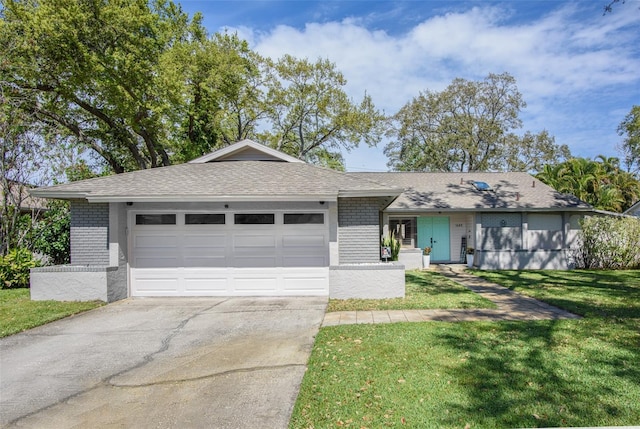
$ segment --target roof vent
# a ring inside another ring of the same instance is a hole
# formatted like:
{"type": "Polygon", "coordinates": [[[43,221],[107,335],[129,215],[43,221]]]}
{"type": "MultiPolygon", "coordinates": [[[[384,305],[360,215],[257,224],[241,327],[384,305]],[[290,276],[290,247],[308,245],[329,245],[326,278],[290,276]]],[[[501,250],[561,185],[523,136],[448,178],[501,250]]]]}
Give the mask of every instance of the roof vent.
{"type": "Polygon", "coordinates": [[[491,191],[492,189],[490,185],[485,182],[479,181],[473,181],[473,184],[476,189],[482,191],[491,191]]]}

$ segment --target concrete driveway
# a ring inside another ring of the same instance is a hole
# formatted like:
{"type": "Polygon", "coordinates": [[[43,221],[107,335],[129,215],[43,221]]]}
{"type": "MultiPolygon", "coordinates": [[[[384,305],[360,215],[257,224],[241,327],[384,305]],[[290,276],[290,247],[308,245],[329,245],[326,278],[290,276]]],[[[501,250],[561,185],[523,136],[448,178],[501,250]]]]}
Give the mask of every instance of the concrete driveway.
{"type": "Polygon", "coordinates": [[[287,427],[314,338],[321,323],[327,302],[326,298],[166,298],[130,299],[0,340],[0,426],[39,428],[78,428],[82,427],[119,428],[280,428],[287,427]]]}

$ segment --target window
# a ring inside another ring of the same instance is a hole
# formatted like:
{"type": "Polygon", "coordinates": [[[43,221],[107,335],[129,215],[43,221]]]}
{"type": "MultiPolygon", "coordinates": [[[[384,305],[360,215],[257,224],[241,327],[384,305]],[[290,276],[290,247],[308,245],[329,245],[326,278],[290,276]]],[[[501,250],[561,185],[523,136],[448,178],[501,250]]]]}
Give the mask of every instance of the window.
{"type": "Polygon", "coordinates": [[[221,213],[220,214],[200,213],[189,213],[185,215],[185,224],[188,225],[218,224],[225,224],[225,214],[221,213]]]}
{"type": "Polygon", "coordinates": [[[284,224],[324,224],[324,213],[284,213],[284,224]]]}
{"type": "Polygon", "coordinates": [[[136,214],[136,225],[176,225],[176,214],[136,214]]]}
{"type": "Polygon", "coordinates": [[[417,244],[417,222],[415,217],[410,218],[403,218],[389,219],[389,234],[394,233],[396,238],[401,241],[401,247],[406,248],[414,248],[417,244]]]}
{"type": "Polygon", "coordinates": [[[234,214],[234,220],[235,224],[275,224],[275,214],[246,213],[248,214],[234,214]]]}

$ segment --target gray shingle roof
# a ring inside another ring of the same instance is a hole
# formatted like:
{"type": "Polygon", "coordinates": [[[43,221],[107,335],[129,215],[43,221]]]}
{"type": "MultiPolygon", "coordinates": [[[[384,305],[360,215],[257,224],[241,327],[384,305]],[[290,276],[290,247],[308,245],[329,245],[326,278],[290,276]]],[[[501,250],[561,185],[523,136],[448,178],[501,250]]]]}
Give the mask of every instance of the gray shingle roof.
{"type": "Polygon", "coordinates": [[[572,195],[562,194],[526,173],[519,172],[501,173],[440,173],[399,172],[395,173],[349,173],[352,177],[364,178],[392,186],[402,187],[405,191],[388,207],[386,211],[409,211],[420,210],[424,211],[497,210],[579,210],[589,211],[593,208],[572,195]],[[473,185],[474,181],[486,182],[493,188],[489,191],[480,191],[473,185]]]}
{"type": "Polygon", "coordinates": [[[357,177],[343,173],[302,163],[255,161],[231,161],[194,164],[183,164],[160,168],[144,170],[98,178],[32,190],[33,195],[44,197],[69,199],[76,198],[86,198],[91,201],[114,201],[159,200],[166,201],[230,199],[236,198],[267,199],[326,198],[345,195],[360,196],[376,195],[393,196],[398,195],[402,190],[395,187],[373,182],[364,177],[357,177]]]}

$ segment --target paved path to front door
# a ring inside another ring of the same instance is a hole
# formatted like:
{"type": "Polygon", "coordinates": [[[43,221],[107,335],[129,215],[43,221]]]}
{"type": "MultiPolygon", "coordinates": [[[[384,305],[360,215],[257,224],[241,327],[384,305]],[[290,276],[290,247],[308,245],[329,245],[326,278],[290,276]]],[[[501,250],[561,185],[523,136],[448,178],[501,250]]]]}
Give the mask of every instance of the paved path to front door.
{"type": "Polygon", "coordinates": [[[452,322],[471,321],[515,321],[561,319],[576,319],[581,317],[571,313],[529,297],[524,296],[504,287],[464,272],[465,265],[437,265],[433,268],[441,274],[466,287],[497,304],[498,309],[402,310],[360,311],[348,311],[327,313],[324,318],[323,326],[332,326],[337,325],[406,322],[442,321],[452,322]]]}

